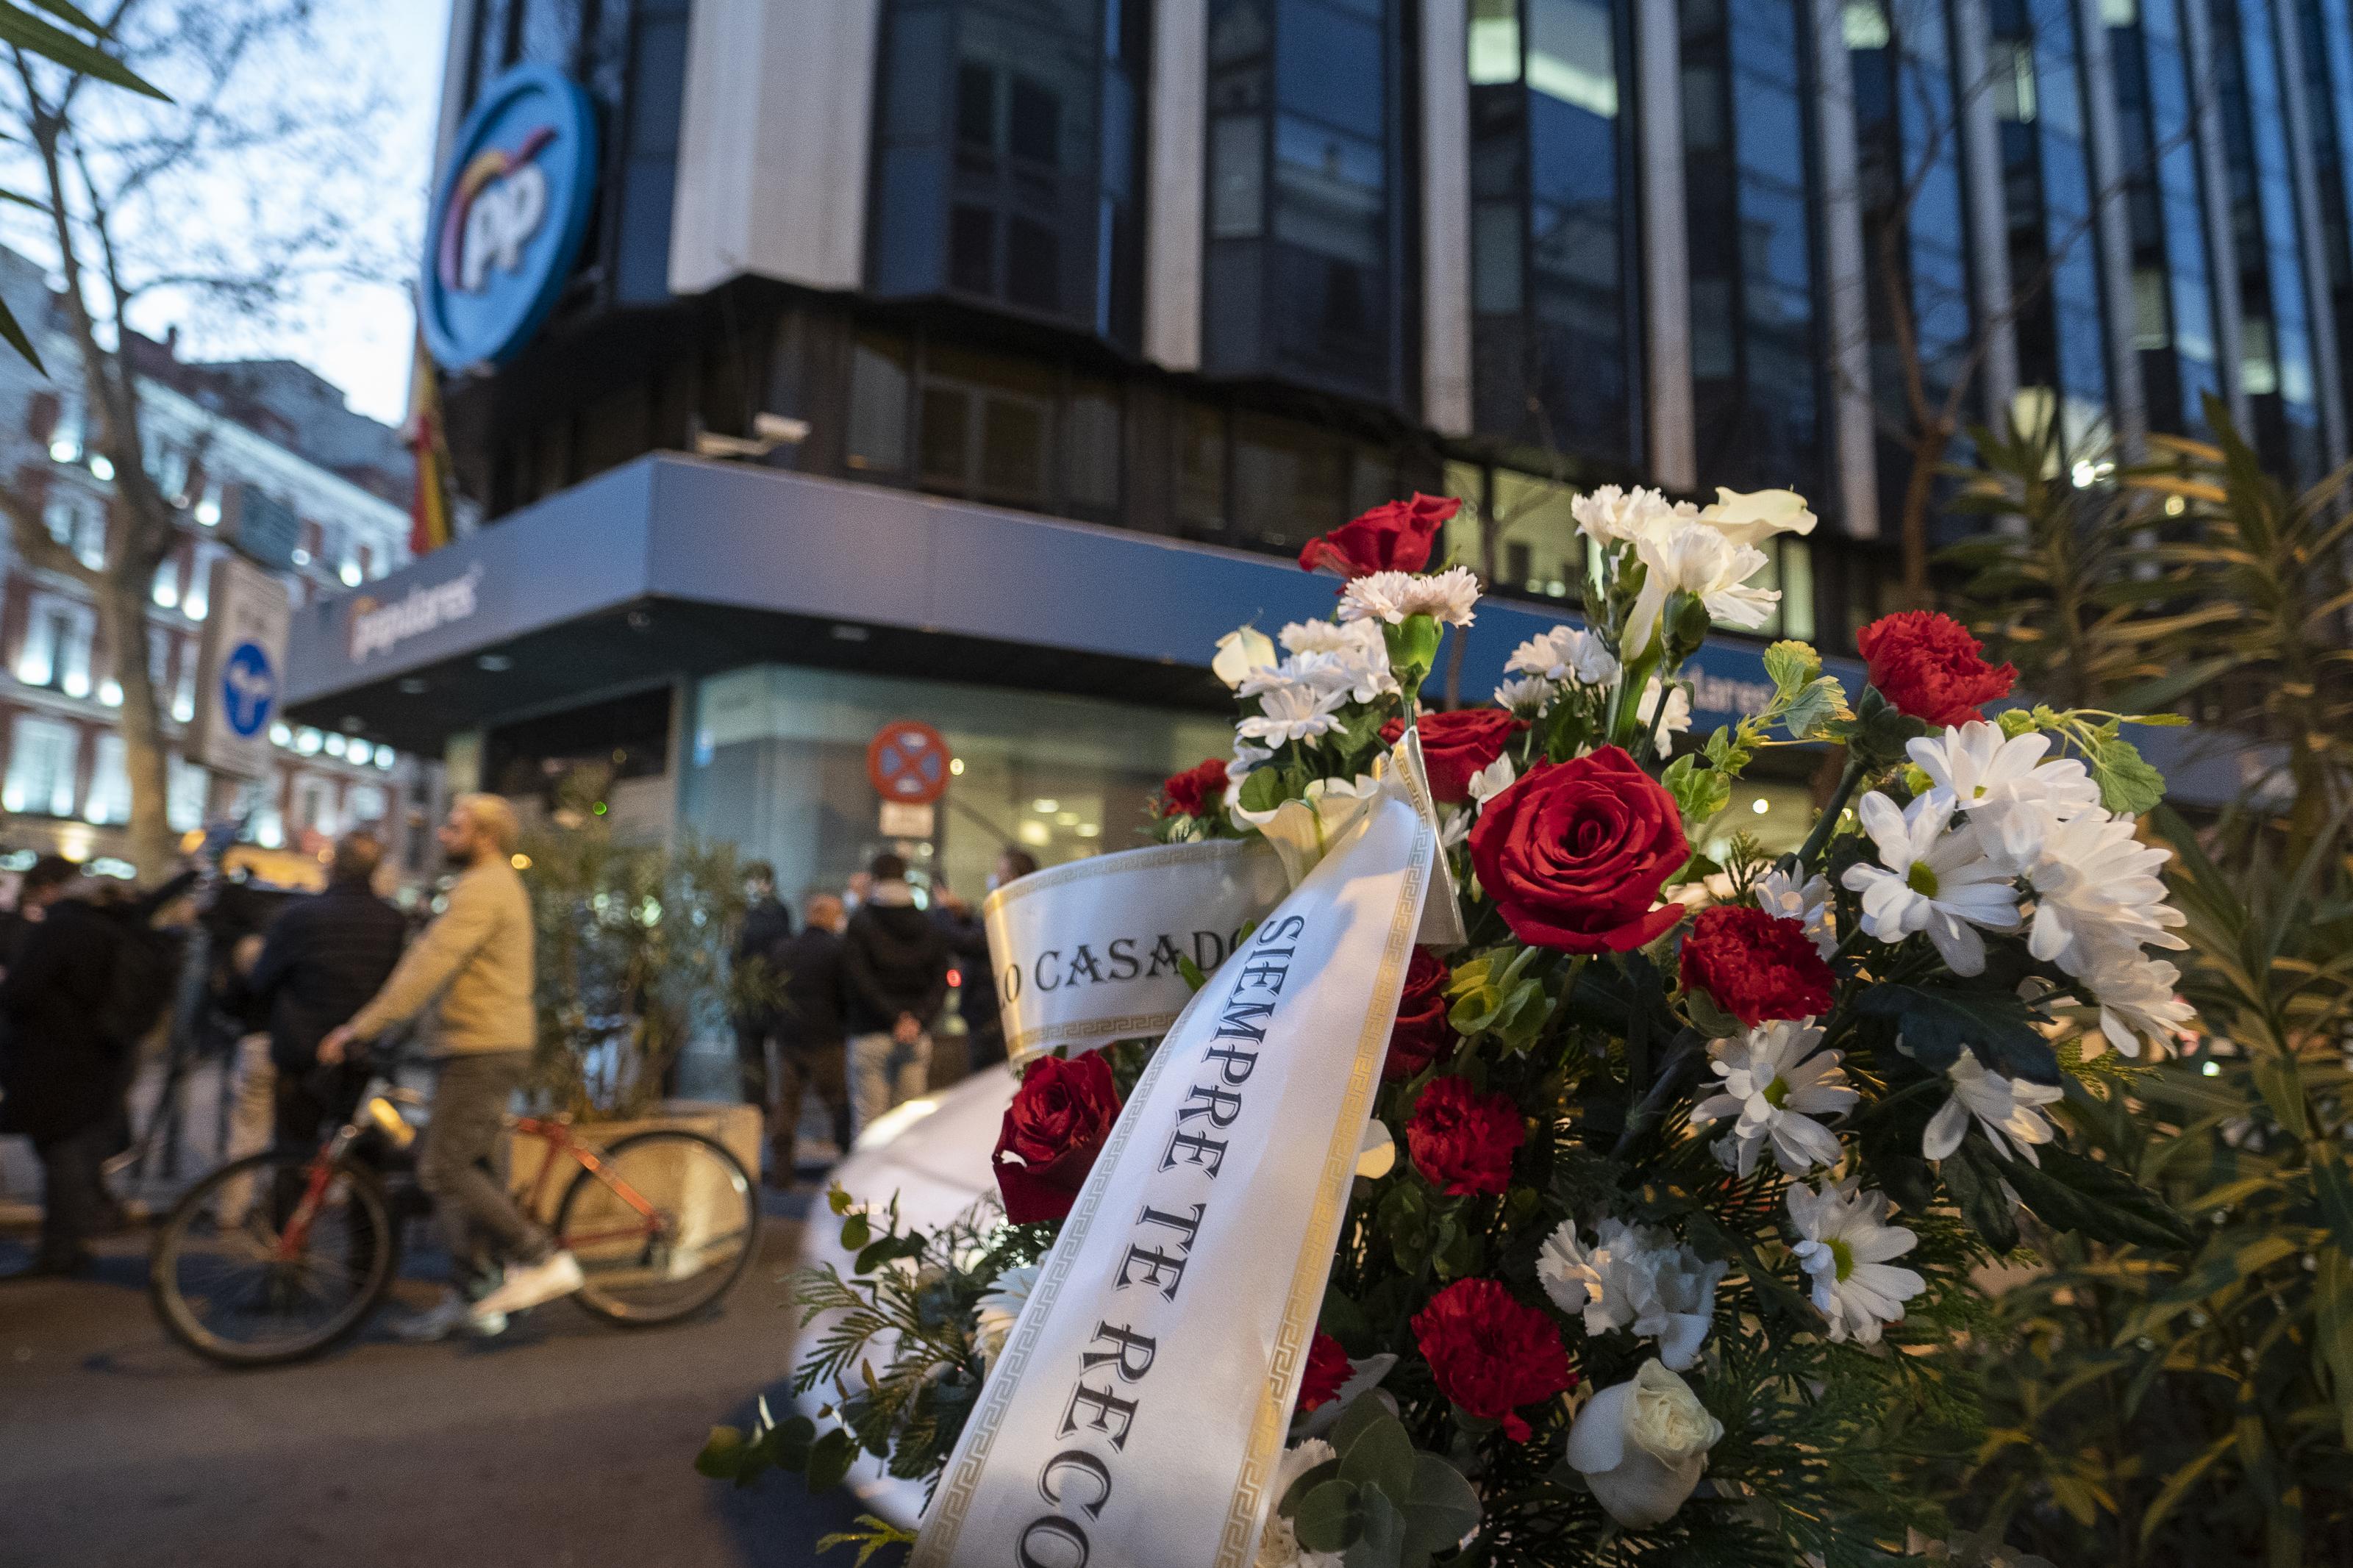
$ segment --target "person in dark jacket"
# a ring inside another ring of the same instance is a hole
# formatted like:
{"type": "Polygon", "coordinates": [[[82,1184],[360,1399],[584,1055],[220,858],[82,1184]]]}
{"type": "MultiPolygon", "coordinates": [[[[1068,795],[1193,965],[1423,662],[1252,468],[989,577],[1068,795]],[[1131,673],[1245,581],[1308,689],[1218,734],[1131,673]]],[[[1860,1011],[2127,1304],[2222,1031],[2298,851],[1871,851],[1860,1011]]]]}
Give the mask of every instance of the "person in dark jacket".
{"type": "MultiPolygon", "coordinates": [[[[965,1024],[969,1068],[975,1071],[1007,1061],[1007,1048],[995,967],[989,952],[985,925],[977,911],[943,889],[939,917],[955,959],[960,978],[958,1010],[965,1024]]],[[[988,883],[991,891],[1039,869],[1035,857],[1021,849],[1007,846],[988,883]]]]}
{"type": "Polygon", "coordinates": [[[60,898],[81,874],[81,868],[73,861],[54,854],[40,857],[22,878],[15,908],[0,922],[0,973],[13,963],[48,908],[60,898]]]}
{"type": "MultiPolygon", "coordinates": [[[[735,975],[743,977],[748,966],[766,966],[771,950],[792,935],[791,914],[776,897],[774,868],[765,861],[752,861],[745,866],[744,881],[747,903],[732,956],[735,975]]],[[[746,1102],[762,1107],[764,1115],[773,1115],[769,1058],[769,1042],[776,1037],[777,1012],[774,1005],[755,1005],[738,1012],[733,1021],[736,1035],[742,1096],[746,1102]]]]}
{"type": "Polygon", "coordinates": [[[372,883],[383,858],[383,844],[370,833],[355,830],[336,843],[325,891],[291,902],[270,923],[244,989],[267,1010],[270,1065],[274,1069],[274,1141],[279,1151],[308,1154],[315,1149],[324,1123],[347,1117],[366,1073],[347,1061],[322,1070],[317,1051],[322,1039],[353,1016],[381,988],[396,965],[406,941],[406,920],[394,905],[375,895],[372,883]]]}
{"type": "Polygon", "coordinates": [[[40,1242],[31,1273],[67,1276],[90,1266],[89,1242],[111,1205],[102,1179],[102,1163],[122,1143],[122,1101],[137,1045],[168,1003],[171,967],[166,940],[151,930],[154,910],[185,890],[188,878],[176,879],[155,895],[108,902],[105,889],[77,875],[28,928],[0,989],[0,1017],[5,1017],[7,1048],[0,1066],[0,1129],[28,1134],[44,1170],[44,1208],[40,1242]]]}
{"type": "Polygon", "coordinates": [[[902,858],[886,852],[871,862],[871,889],[846,929],[840,958],[854,1136],[896,1104],[926,1092],[933,1048],[930,1027],[944,1002],[949,955],[946,939],[925,913],[915,906],[902,858]]]}
{"type": "Polygon", "coordinates": [[[820,892],[807,900],[804,929],[772,944],[765,958],[780,986],[781,1004],[775,1027],[778,1046],[779,1093],[769,1125],[770,1185],[789,1189],[797,1177],[797,1135],[805,1092],[814,1091],[829,1114],[837,1144],[846,1151],[849,1141],[849,1109],[840,998],[840,933],[846,920],[839,898],[820,892]]]}

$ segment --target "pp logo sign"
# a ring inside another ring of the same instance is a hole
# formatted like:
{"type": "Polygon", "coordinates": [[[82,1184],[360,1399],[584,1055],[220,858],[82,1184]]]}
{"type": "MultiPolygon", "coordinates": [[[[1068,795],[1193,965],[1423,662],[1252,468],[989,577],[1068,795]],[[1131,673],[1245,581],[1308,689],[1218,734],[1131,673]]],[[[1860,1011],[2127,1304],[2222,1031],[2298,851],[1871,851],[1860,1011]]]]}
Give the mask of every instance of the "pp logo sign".
{"type": "Polygon", "coordinates": [[[275,706],[277,682],[268,654],[255,642],[240,642],[228,657],[223,668],[221,695],[224,713],[231,731],[248,740],[260,732],[268,723],[275,706]]]}
{"type": "Polygon", "coordinates": [[[455,191],[447,224],[455,254],[445,249],[445,280],[466,293],[480,293],[488,287],[493,268],[511,273],[521,270],[525,247],[541,228],[549,212],[550,195],[547,174],[535,158],[555,135],[552,126],[533,129],[513,150],[486,150],[469,164],[455,191]]]}

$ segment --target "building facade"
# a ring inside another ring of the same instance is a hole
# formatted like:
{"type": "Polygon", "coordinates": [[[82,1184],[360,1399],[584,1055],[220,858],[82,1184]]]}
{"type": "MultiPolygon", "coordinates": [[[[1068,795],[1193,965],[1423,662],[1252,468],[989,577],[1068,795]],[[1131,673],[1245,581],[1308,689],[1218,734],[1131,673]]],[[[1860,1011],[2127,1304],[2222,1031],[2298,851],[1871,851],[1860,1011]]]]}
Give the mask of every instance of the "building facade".
{"type": "MultiPolygon", "coordinates": [[[[1232,618],[1314,612],[1317,595],[1286,563],[1306,540],[1367,506],[1417,489],[1464,499],[1449,546],[1494,584],[1454,685],[1475,699],[1518,637],[1558,619],[1586,568],[1567,500],[1594,483],[1803,489],[1824,520],[1812,538],[1778,541],[1778,617],[1763,630],[1841,652],[1883,604],[1915,389],[1973,421],[2024,410],[2059,421],[2084,483],[2153,430],[2200,431],[2209,394],[2245,421],[2281,472],[2307,478],[2341,458],[2353,67],[2341,0],[459,0],[448,57],[428,301],[459,480],[491,526],[388,585],[471,605],[387,649],[332,605],[310,617],[310,712],[343,705],[401,744],[446,749],[456,770],[521,794],[591,762],[648,802],[648,820],[722,834],[824,882],[881,838],[859,754],[887,718],[938,722],[966,763],[923,847],[968,880],[997,841],[1066,855],[1119,842],[1157,776],[1209,747],[1202,655],[1232,618]],[[571,558],[590,542],[649,556],[619,571],[571,558]],[[501,581],[533,553],[558,584],[501,581]]],[[[1763,644],[1730,638],[1701,683],[1702,722],[1738,710],[1763,644]]]]}
{"type": "MultiPolygon", "coordinates": [[[[214,565],[241,535],[259,540],[265,515],[285,532],[284,577],[297,606],[394,572],[408,561],[404,455],[392,430],[347,410],[333,388],[286,361],[202,365],[179,360],[174,344],[134,338],[150,470],[183,508],[182,542],[153,578],[145,656],[175,742],[195,714],[197,667],[214,565]]],[[[40,852],[60,852],[112,874],[132,875],[122,827],[130,813],[130,788],[119,724],[118,649],[107,646],[86,585],[24,560],[0,537],[0,850],[23,864],[40,852]]],[[[174,752],[169,762],[168,813],[173,827],[186,833],[234,812],[247,816],[247,838],[280,877],[300,873],[338,830],[363,823],[381,824],[402,856],[430,840],[411,828],[429,773],[389,749],[335,731],[278,723],[270,777],[248,782],[215,776],[174,752]]],[[[10,354],[0,376],[0,472],[60,542],[91,567],[105,562],[112,475],[109,458],[88,447],[71,338],[52,317],[53,300],[38,267],[0,251],[0,286],[42,350],[47,378],[10,354]]]]}

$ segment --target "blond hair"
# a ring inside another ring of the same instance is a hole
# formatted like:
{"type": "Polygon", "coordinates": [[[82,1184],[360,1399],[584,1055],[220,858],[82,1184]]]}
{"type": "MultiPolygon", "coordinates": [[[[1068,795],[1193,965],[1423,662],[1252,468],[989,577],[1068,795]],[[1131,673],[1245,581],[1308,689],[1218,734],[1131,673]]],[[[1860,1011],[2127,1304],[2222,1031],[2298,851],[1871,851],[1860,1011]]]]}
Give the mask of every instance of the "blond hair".
{"type": "Polygon", "coordinates": [[[485,793],[470,793],[459,795],[453,804],[453,808],[467,817],[478,829],[488,837],[501,855],[510,855],[514,851],[520,837],[519,822],[512,804],[501,795],[485,793]]]}

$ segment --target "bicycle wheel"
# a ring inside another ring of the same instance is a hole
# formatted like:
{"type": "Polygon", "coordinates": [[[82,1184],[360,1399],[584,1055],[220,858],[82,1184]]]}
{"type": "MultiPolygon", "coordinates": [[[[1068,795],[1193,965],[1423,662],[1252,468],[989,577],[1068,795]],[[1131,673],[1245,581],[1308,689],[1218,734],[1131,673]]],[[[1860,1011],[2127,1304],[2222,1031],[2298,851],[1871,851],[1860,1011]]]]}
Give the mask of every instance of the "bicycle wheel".
{"type": "Polygon", "coordinates": [[[317,1158],[266,1153],[230,1163],[186,1191],[167,1216],[151,1252],[150,1295],[159,1317],[172,1336],[197,1354],[226,1365],[276,1365],[316,1355],[349,1337],[362,1326],[395,1277],[398,1236],[382,1184],[371,1171],[349,1163],[319,1169],[317,1158]]]}
{"type": "Polygon", "coordinates": [[[734,1284],[756,1250],[759,1214],[755,1188],[739,1161],[713,1139],[682,1131],[652,1131],[623,1138],[602,1153],[599,1170],[583,1170],[567,1189],[556,1214],[556,1238],[579,1262],[586,1280],[576,1299],[591,1312],[620,1326],[648,1326],[677,1321],[714,1301],[734,1284]]]}

